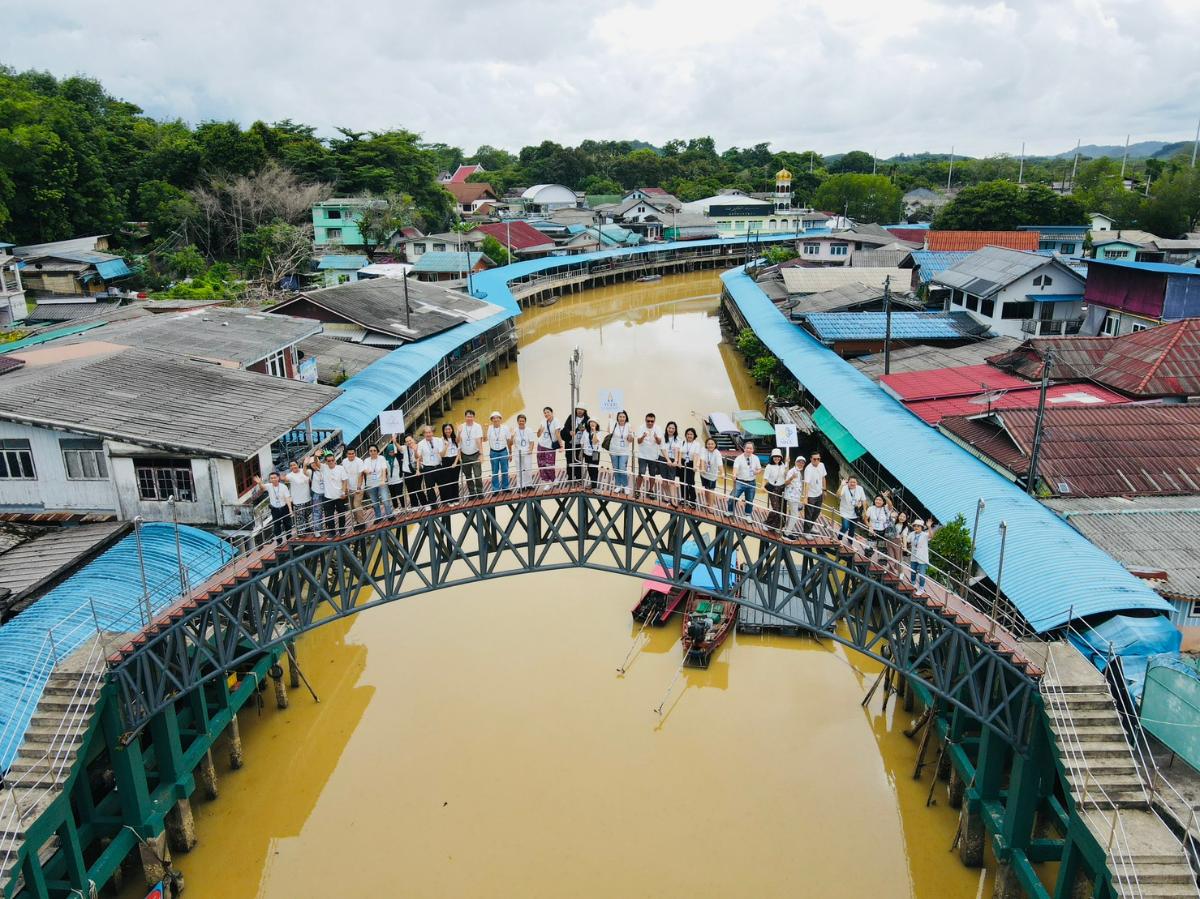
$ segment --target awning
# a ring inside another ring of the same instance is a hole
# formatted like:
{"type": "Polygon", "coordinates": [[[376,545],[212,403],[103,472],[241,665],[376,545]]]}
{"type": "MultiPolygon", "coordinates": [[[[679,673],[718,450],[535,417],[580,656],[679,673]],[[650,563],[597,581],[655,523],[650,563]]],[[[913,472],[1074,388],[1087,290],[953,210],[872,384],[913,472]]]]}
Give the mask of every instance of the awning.
{"type": "Polygon", "coordinates": [[[835,417],[822,406],[815,411],[812,417],[814,422],[845,458],[851,464],[865,454],[866,450],[835,417]]]}

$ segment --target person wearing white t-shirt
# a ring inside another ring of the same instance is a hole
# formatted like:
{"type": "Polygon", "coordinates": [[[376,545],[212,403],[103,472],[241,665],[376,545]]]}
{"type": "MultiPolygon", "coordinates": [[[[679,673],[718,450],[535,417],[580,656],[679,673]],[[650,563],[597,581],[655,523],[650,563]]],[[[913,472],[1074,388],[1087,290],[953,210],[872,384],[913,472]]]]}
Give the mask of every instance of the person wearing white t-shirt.
{"type": "Polygon", "coordinates": [[[513,443],[512,433],[502,422],[502,415],[495,410],[491,415],[486,437],[489,450],[489,457],[491,468],[491,483],[493,492],[508,490],[510,485],[509,478],[510,454],[513,443]]]}
{"type": "Polygon", "coordinates": [[[785,476],[783,496],[787,506],[787,519],[784,530],[785,536],[798,536],[800,531],[800,523],[804,504],[805,482],[804,478],[805,466],[805,458],[801,455],[796,458],[794,465],[789,468],[785,476]]]}
{"type": "Polygon", "coordinates": [[[476,419],[476,412],[472,409],[467,409],[464,415],[464,420],[458,430],[459,459],[466,493],[469,498],[481,495],[483,491],[480,456],[484,437],[483,427],[476,419]]]}
{"type": "Polygon", "coordinates": [[[438,501],[437,488],[442,460],[443,448],[441,439],[434,437],[433,427],[427,425],[423,427],[422,437],[417,446],[418,467],[421,474],[420,504],[427,507],[438,501]]]}
{"type": "Polygon", "coordinates": [[[804,513],[804,533],[808,535],[812,532],[815,522],[819,519],[823,505],[824,496],[827,488],[827,471],[822,461],[820,453],[812,453],[808,464],[804,469],[803,476],[804,490],[803,497],[805,506],[804,513]]]}
{"type": "Polygon", "coordinates": [[[336,534],[347,525],[347,503],[348,479],[344,466],[338,464],[332,452],[325,455],[325,465],[321,472],[324,494],[323,522],[327,533],[336,534]]]}
{"type": "Polygon", "coordinates": [[[614,475],[614,485],[619,492],[629,493],[629,465],[634,437],[632,427],[629,422],[627,413],[623,409],[617,413],[615,425],[610,433],[609,442],[609,452],[614,475]]]}
{"type": "Polygon", "coordinates": [[[363,487],[365,460],[358,457],[354,449],[347,449],[342,464],[348,479],[348,485],[347,496],[349,508],[352,512],[361,507],[363,496],[363,487]]]}
{"type": "Polygon", "coordinates": [[[727,512],[732,515],[736,506],[741,506],[743,499],[746,518],[751,518],[754,498],[756,491],[756,478],[762,467],[754,451],[754,443],[746,442],[743,446],[743,451],[735,459],[733,464],[734,490],[727,503],[727,512]]]}
{"type": "Polygon", "coordinates": [[[645,425],[639,429],[636,436],[637,452],[637,477],[635,483],[635,493],[640,492],[648,496],[654,491],[655,479],[661,475],[660,457],[663,438],[662,432],[655,426],[656,416],[652,413],[645,415],[645,425]]]}
{"type": "Polygon", "coordinates": [[[520,413],[517,417],[517,426],[513,433],[513,455],[516,467],[516,485],[518,489],[527,489],[534,486],[535,472],[535,454],[538,438],[536,433],[528,427],[527,416],[520,413]]]}
{"type": "Polygon", "coordinates": [[[930,538],[922,520],[918,519],[913,522],[911,535],[909,540],[911,579],[913,585],[917,591],[914,595],[919,598],[925,597],[926,573],[929,563],[929,544],[930,538]]]}
{"type": "Polygon", "coordinates": [[[768,515],[765,522],[766,527],[775,530],[780,529],[784,523],[783,515],[784,507],[783,493],[789,468],[785,464],[782,450],[776,448],[771,451],[768,464],[763,470],[763,483],[767,494],[768,510],[768,515]]]}
{"type": "Polygon", "coordinates": [[[561,424],[554,416],[552,407],[546,406],[543,410],[543,421],[537,429],[537,461],[539,476],[544,485],[554,481],[556,474],[556,458],[560,443],[561,424]]]}
{"type": "Polygon", "coordinates": [[[270,472],[268,483],[264,486],[260,477],[256,475],[253,480],[258,487],[263,489],[267,496],[272,522],[272,537],[278,541],[286,536],[291,527],[292,515],[292,500],[288,486],[283,482],[277,472],[270,472]]]}
{"type": "Polygon", "coordinates": [[[701,500],[708,508],[716,510],[718,503],[717,481],[722,475],[724,460],[717,448],[716,441],[712,438],[708,438],[695,463],[699,476],[701,488],[701,500]]]}
{"type": "Polygon", "coordinates": [[[377,520],[381,520],[387,515],[391,515],[390,498],[387,487],[388,475],[388,464],[376,445],[371,445],[368,450],[368,457],[363,464],[363,485],[366,497],[373,506],[377,520]]]}
{"type": "Polygon", "coordinates": [[[852,542],[857,529],[857,523],[861,514],[865,509],[867,501],[865,492],[854,476],[843,481],[837,493],[839,501],[839,514],[841,518],[841,525],[839,529],[839,538],[845,538],[852,542]]]}
{"type": "Polygon", "coordinates": [[[292,516],[294,525],[297,531],[307,531],[310,522],[312,496],[310,482],[310,476],[297,461],[291,461],[289,465],[289,470],[284,474],[283,479],[290,491],[292,502],[292,516]]]}
{"type": "Polygon", "coordinates": [[[696,477],[697,459],[702,450],[696,429],[692,427],[687,427],[684,432],[684,439],[680,449],[680,478],[685,505],[695,507],[697,503],[696,477]]]}

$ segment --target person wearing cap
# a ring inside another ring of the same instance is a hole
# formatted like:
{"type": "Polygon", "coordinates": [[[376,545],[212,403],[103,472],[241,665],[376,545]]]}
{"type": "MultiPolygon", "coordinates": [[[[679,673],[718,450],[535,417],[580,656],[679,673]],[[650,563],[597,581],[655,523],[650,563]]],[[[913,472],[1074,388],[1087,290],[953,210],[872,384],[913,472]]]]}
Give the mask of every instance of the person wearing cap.
{"type": "Polygon", "coordinates": [[[502,422],[502,417],[500,411],[493,411],[490,416],[490,424],[487,430],[487,439],[491,469],[491,484],[493,492],[509,489],[509,463],[513,439],[509,430],[502,422]]]}
{"type": "Polygon", "coordinates": [[[783,495],[788,473],[787,467],[784,463],[783,454],[780,449],[776,448],[771,451],[768,465],[763,470],[763,482],[767,494],[768,514],[765,523],[769,529],[780,529],[784,522],[783,516],[784,502],[783,495]]]}
{"type": "Polygon", "coordinates": [[[925,598],[926,574],[929,563],[929,535],[926,531],[924,523],[921,519],[916,519],[912,524],[912,532],[909,540],[911,579],[912,584],[916,590],[914,597],[925,598]]]}
{"type": "Polygon", "coordinates": [[[805,506],[804,499],[805,483],[804,479],[805,461],[803,455],[798,455],[793,466],[789,468],[785,475],[785,483],[783,495],[787,505],[787,516],[784,532],[785,536],[798,537],[800,533],[802,513],[801,509],[805,506]]]}

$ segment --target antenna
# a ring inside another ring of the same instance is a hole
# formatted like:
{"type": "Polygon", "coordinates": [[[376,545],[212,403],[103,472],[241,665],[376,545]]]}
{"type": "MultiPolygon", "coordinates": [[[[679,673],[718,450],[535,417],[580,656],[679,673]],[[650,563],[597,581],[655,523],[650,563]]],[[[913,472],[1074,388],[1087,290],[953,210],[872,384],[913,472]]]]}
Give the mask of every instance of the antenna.
{"type": "Polygon", "coordinates": [[[1021,150],[1019,175],[1018,184],[1023,185],[1023,175],[1025,156],[1025,149],[1026,145],[1023,140],[1021,150]]]}
{"type": "Polygon", "coordinates": [[[949,192],[952,177],[955,154],[955,149],[953,145],[951,150],[946,188],[949,192]]]}

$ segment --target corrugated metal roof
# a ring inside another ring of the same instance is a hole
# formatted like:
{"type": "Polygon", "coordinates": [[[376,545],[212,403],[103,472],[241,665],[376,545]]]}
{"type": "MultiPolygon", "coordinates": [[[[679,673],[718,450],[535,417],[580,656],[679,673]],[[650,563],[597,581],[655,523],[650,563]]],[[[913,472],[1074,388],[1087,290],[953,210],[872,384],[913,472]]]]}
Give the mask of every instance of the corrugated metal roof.
{"type": "MultiPolygon", "coordinates": [[[[892,312],[891,319],[892,340],[961,340],[987,331],[966,312],[906,312],[892,312]]],[[[884,340],[886,333],[888,316],[882,312],[830,312],[808,314],[805,318],[806,324],[821,341],[826,342],[884,340]]]]}
{"type": "Polygon", "coordinates": [[[1130,569],[1164,570],[1168,580],[1154,584],[1162,592],[1200,600],[1200,554],[1196,550],[1196,536],[1200,531],[1200,497],[1151,497],[1057,498],[1046,501],[1078,530],[1130,569]]]}
{"type": "Polygon", "coordinates": [[[34,346],[66,336],[80,333],[104,325],[105,321],[90,321],[53,330],[43,331],[23,339],[0,344],[0,354],[8,353],[34,346]]]}
{"type": "MultiPolygon", "coordinates": [[[[103,631],[121,633],[139,630],[143,622],[141,610],[143,587],[140,578],[135,536],[130,534],[0,628],[0,772],[12,762],[51,671],[54,657],[42,655],[50,646],[48,634],[51,630],[58,658],[65,658],[96,634],[96,621],[103,631]]],[[[158,613],[180,594],[179,567],[172,524],[152,523],[142,526],[141,537],[152,606],[158,613]]],[[[200,584],[232,556],[232,547],[212,534],[183,525],[179,530],[184,565],[192,584],[200,584]]]]}
{"type": "Polygon", "coordinates": [[[1070,287],[1074,285],[1082,289],[1084,280],[1055,257],[999,247],[985,247],[936,275],[933,279],[935,283],[960,289],[977,296],[988,297],[1042,267],[1051,267],[1058,270],[1065,282],[1056,285],[1070,287]]]}
{"type": "MultiPolygon", "coordinates": [[[[628,247],[566,257],[549,257],[518,262],[476,274],[473,279],[474,295],[500,307],[504,310],[482,321],[465,323],[447,332],[398,348],[340,385],[344,393],[313,416],[314,428],[340,428],[346,441],[351,442],[368,428],[381,411],[389,408],[396,399],[436,366],[443,356],[518,314],[520,310],[508,286],[510,281],[535,275],[543,271],[577,265],[583,269],[589,262],[692,248],[743,245],[746,240],[733,238],[652,244],[644,247],[628,247]]],[[[795,234],[772,235],[775,240],[795,239],[795,234]]]]}
{"type": "Polygon", "coordinates": [[[1039,234],[1035,231],[952,231],[932,230],[927,233],[925,240],[926,249],[936,251],[976,251],[986,247],[1004,247],[1009,249],[1035,251],[1039,246],[1039,234]]]}
{"type": "Polygon", "coordinates": [[[108,522],[52,529],[0,554],[0,587],[11,589],[10,607],[61,575],[64,570],[95,553],[131,526],[123,522],[108,522]]]}
{"type": "Polygon", "coordinates": [[[867,451],[854,437],[823,405],[816,409],[812,417],[814,423],[834,445],[848,462],[852,463],[863,456],[867,451]]]}
{"type": "MultiPolygon", "coordinates": [[[[895,373],[980,364],[990,357],[1014,350],[1021,343],[1017,338],[998,336],[980,339],[959,347],[949,347],[934,345],[921,345],[893,349],[891,353],[891,371],[895,373]]],[[[883,374],[884,360],[882,352],[847,360],[857,369],[873,380],[878,380],[883,374]]]]}
{"type": "Polygon", "coordinates": [[[968,251],[941,251],[915,250],[910,254],[918,270],[918,276],[921,282],[927,284],[937,274],[955,265],[972,254],[968,251]]]}
{"type": "Polygon", "coordinates": [[[882,376],[878,382],[891,395],[902,401],[916,401],[961,396],[975,396],[985,391],[1023,389],[1037,386],[1032,382],[1012,375],[986,364],[973,365],[894,373],[882,376]]]}
{"type": "MultiPolygon", "coordinates": [[[[936,425],[945,417],[962,415],[973,416],[999,410],[1035,409],[1039,402],[1040,389],[1028,384],[1025,388],[983,392],[968,395],[904,402],[907,408],[929,424],[936,425]]],[[[1047,393],[1048,407],[1116,405],[1127,402],[1126,398],[1096,385],[1082,384],[1062,384],[1049,387],[1047,393]]]]}
{"type": "MultiPolygon", "coordinates": [[[[1054,494],[1091,496],[1200,493],[1200,407],[1176,404],[1164,405],[1125,404],[1078,408],[1048,407],[1045,413],[1038,474],[1054,494]]],[[[1031,451],[1036,421],[1036,408],[1007,410],[1001,417],[1004,429],[1027,456],[1031,451]]],[[[1079,389],[1071,384],[1066,389],[1079,389]]]]}
{"type": "Polygon", "coordinates": [[[317,269],[322,271],[327,270],[356,271],[368,265],[370,261],[366,255],[324,255],[318,258],[317,269]]]}
{"type": "Polygon", "coordinates": [[[806,294],[819,293],[852,284],[862,284],[881,288],[888,277],[895,290],[911,282],[911,271],[898,268],[852,267],[803,267],[798,265],[781,269],[789,294],[806,294]]]}
{"type": "Polygon", "coordinates": [[[425,253],[419,258],[414,267],[414,271],[418,273],[435,272],[433,273],[462,272],[471,269],[477,264],[484,255],[479,252],[466,252],[436,251],[425,253]]]}
{"type": "Polygon", "coordinates": [[[721,278],[753,330],[813,395],[942,522],[961,514],[972,521],[979,497],[985,500],[977,544],[977,562],[994,578],[999,560],[999,522],[1006,521],[1008,537],[1002,588],[1035,629],[1047,631],[1074,617],[1127,609],[1170,610],[1170,604],[1032,497],[944,436],[931,429],[837,355],[785,319],[741,269],[725,273],[721,278]]]}
{"type": "Polygon", "coordinates": [[[1200,269],[1191,267],[1165,263],[1157,263],[1122,260],[1107,260],[1098,258],[1089,260],[1089,264],[1115,267],[1145,271],[1160,274],[1200,277],[1200,269]]]}
{"type": "Polygon", "coordinates": [[[1045,303],[1056,303],[1065,302],[1082,303],[1084,297],[1082,293],[1071,293],[1069,294],[1026,294],[1027,299],[1045,303]]]}

